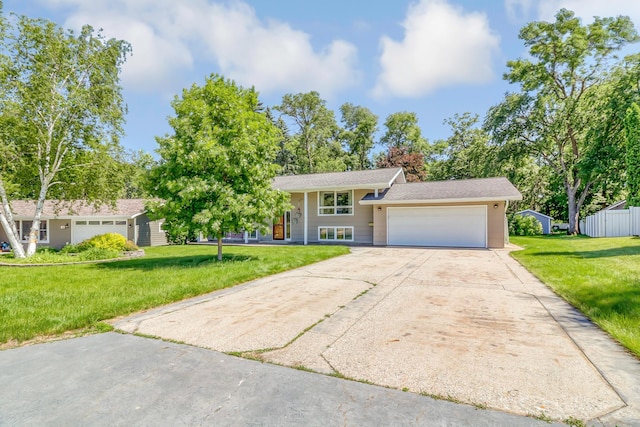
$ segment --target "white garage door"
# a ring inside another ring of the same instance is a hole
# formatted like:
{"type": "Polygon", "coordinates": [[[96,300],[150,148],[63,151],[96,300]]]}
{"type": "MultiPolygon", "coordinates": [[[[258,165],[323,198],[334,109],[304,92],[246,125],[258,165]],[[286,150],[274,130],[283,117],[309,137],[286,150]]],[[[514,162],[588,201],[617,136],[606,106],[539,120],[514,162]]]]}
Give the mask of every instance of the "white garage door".
{"type": "Polygon", "coordinates": [[[414,207],[388,208],[388,245],[465,247],[487,247],[487,211],[486,206],[452,206],[450,207],[414,207]]]}
{"type": "Polygon", "coordinates": [[[127,235],[127,224],[126,220],[76,220],[73,222],[72,237],[72,243],[76,244],[82,241],[97,235],[108,233],[117,233],[123,235],[126,239],[127,235]]]}

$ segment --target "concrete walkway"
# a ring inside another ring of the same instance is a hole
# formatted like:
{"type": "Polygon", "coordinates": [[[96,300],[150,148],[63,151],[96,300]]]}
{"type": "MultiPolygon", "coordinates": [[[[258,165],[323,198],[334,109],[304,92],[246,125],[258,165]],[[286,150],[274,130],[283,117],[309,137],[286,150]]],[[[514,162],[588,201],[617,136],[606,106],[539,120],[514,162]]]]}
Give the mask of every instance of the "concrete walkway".
{"type": "Polygon", "coordinates": [[[147,334],[225,352],[243,353],[269,362],[343,376],[370,383],[523,415],[535,415],[561,420],[573,418],[606,425],[637,425],[640,418],[640,363],[528,273],[504,251],[391,248],[354,248],[351,254],[124,319],[114,323],[122,331],[147,334]]]}

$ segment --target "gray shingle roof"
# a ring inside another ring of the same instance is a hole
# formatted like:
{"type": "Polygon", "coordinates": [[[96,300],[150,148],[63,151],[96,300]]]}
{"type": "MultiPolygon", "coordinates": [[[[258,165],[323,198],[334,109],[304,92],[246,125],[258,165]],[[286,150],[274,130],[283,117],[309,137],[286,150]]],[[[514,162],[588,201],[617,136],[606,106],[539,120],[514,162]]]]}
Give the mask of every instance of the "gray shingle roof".
{"type": "MultiPolygon", "coordinates": [[[[145,199],[120,199],[116,201],[115,208],[107,204],[96,208],[92,205],[81,201],[65,202],[61,202],[57,200],[45,200],[42,218],[65,218],[73,216],[88,217],[108,217],[112,216],[123,217],[133,217],[145,212],[145,199]]],[[[13,214],[18,218],[32,218],[35,212],[35,201],[16,200],[11,203],[13,214]]]]}
{"type": "Polygon", "coordinates": [[[504,176],[496,178],[489,178],[462,180],[454,180],[396,184],[375,198],[373,193],[369,193],[361,200],[360,204],[379,204],[418,202],[422,201],[434,203],[442,202],[487,201],[510,200],[522,200],[522,195],[504,176]]]}
{"type": "Polygon", "coordinates": [[[394,181],[403,183],[406,182],[401,168],[387,168],[383,169],[313,174],[299,175],[281,176],[274,178],[273,187],[284,191],[292,192],[313,191],[335,189],[381,189],[390,187],[394,181]]]}

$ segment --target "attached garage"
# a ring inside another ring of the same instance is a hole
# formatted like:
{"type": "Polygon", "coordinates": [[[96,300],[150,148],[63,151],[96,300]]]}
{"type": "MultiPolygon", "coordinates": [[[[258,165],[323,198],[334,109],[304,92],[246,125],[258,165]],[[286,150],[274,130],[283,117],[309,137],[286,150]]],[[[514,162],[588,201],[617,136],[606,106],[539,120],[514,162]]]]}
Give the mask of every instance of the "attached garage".
{"type": "Polygon", "coordinates": [[[397,246],[422,246],[487,248],[487,206],[482,204],[477,206],[448,206],[426,207],[388,207],[387,212],[387,234],[388,245],[397,246]]]}
{"type": "Polygon", "coordinates": [[[109,233],[117,233],[127,238],[127,220],[99,219],[92,219],[90,220],[74,220],[71,239],[73,244],[79,243],[94,236],[109,233]]]}
{"type": "Polygon", "coordinates": [[[503,248],[508,240],[508,230],[505,212],[510,201],[522,200],[522,196],[518,191],[505,177],[476,179],[436,181],[412,183],[398,183],[381,191],[368,194],[358,202],[362,205],[371,205],[373,209],[373,245],[478,248],[503,248]]]}

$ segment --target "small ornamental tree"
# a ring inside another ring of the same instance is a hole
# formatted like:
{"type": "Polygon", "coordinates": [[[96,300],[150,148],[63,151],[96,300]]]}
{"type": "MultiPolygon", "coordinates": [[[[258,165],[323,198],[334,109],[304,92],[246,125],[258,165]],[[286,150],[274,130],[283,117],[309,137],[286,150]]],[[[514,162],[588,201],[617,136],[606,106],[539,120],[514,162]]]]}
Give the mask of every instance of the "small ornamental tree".
{"type": "Polygon", "coordinates": [[[626,142],[626,156],[628,193],[627,202],[628,206],[640,206],[640,106],[634,102],[627,112],[625,120],[626,142]]]}
{"type": "Polygon", "coordinates": [[[214,236],[218,242],[218,260],[222,260],[222,239],[226,233],[257,230],[266,233],[268,222],[282,215],[290,206],[287,194],[272,188],[272,180],[280,167],[274,163],[278,151],[279,131],[264,113],[259,112],[258,95],[254,89],[245,89],[215,74],[207,78],[203,86],[192,85],[171,103],[176,115],[168,120],[174,131],[173,135],[158,138],[160,161],[150,172],[150,193],[161,200],[149,203],[150,212],[156,218],[165,218],[164,227],[174,234],[214,236]]]}

